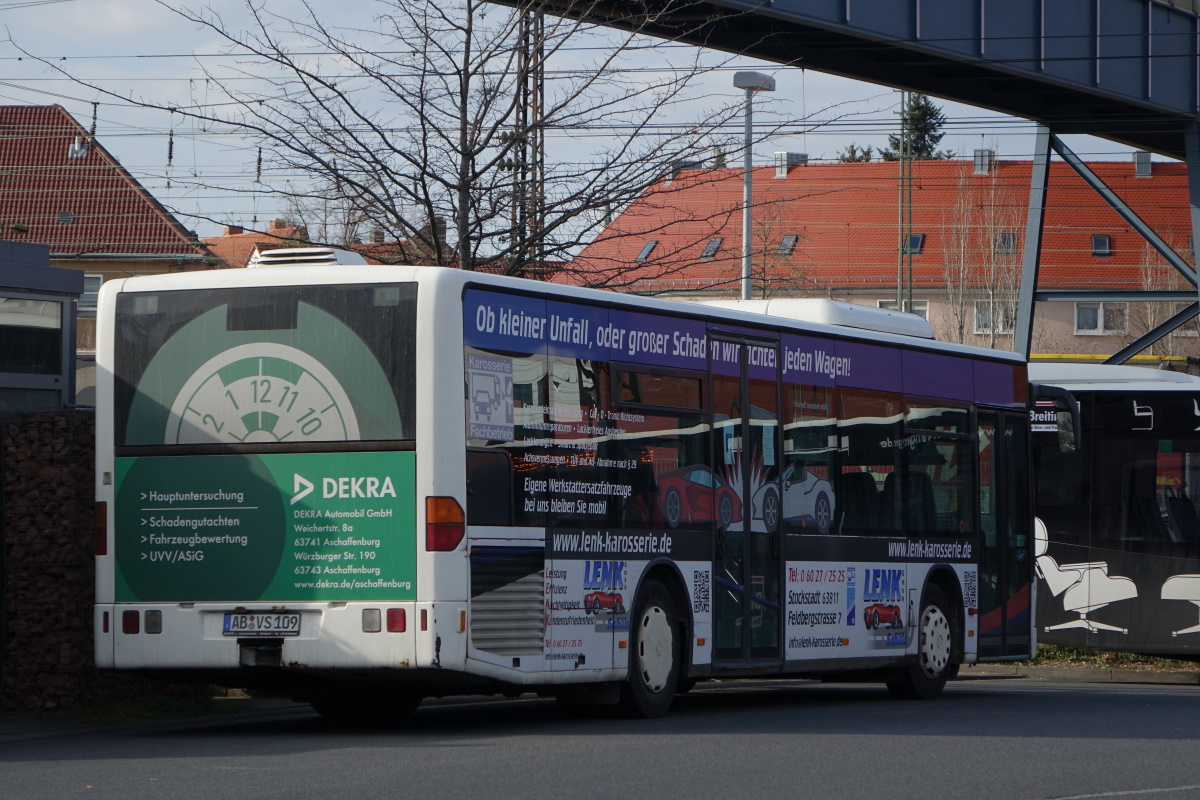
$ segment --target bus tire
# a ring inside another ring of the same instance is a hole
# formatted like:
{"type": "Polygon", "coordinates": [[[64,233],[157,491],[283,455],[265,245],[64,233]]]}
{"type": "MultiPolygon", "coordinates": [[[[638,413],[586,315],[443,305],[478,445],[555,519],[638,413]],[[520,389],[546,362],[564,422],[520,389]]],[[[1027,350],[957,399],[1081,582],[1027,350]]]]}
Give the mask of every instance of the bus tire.
{"type": "Polygon", "coordinates": [[[670,706],[679,683],[680,663],[680,646],[674,605],[668,592],[662,584],[653,580],[648,582],[635,601],[630,621],[630,650],[628,675],[621,688],[620,706],[624,715],[641,718],[655,718],[663,716],[670,706]]]}
{"type": "Polygon", "coordinates": [[[941,693],[947,681],[957,670],[957,665],[954,661],[954,638],[952,618],[944,593],[937,586],[931,585],[924,590],[917,626],[918,644],[917,663],[904,668],[898,679],[886,683],[890,692],[895,697],[907,699],[933,699],[941,693]]]}

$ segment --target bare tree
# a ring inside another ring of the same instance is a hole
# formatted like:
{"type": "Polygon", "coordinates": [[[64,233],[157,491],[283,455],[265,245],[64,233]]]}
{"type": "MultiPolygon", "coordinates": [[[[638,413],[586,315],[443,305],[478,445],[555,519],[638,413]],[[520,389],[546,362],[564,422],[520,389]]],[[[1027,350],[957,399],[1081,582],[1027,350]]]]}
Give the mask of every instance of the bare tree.
{"type": "Polygon", "coordinates": [[[807,237],[803,230],[789,226],[784,218],[783,209],[779,203],[761,203],[753,210],[751,246],[751,271],[753,287],[757,298],[766,299],[775,296],[797,296],[804,283],[807,273],[802,263],[803,244],[807,237]]]}
{"type": "MultiPolygon", "coordinates": [[[[348,243],[365,231],[384,231],[389,239],[416,242],[432,263],[523,274],[563,260],[602,225],[605,211],[624,206],[680,161],[698,161],[714,149],[733,151],[739,99],[690,105],[692,87],[719,62],[712,53],[693,48],[671,50],[675,67],[628,70],[663,44],[638,35],[665,15],[686,11],[692,0],[671,0],[621,22],[622,32],[587,24],[591,0],[580,0],[558,17],[541,16],[538,1],[520,0],[509,8],[478,0],[380,0],[373,30],[351,30],[323,20],[307,2],[276,14],[259,0],[245,0],[244,17],[229,23],[213,10],[172,10],[218,37],[237,58],[235,68],[202,67],[211,88],[208,104],[187,106],[117,93],[96,82],[74,79],[99,93],[144,108],[155,108],[245,135],[261,147],[260,184],[250,189],[196,182],[223,191],[274,192],[291,210],[334,209],[344,224],[323,227],[332,243],[348,243]],[[437,236],[441,219],[449,230],[449,244],[437,236]],[[542,160],[551,149],[560,157],[542,160]]],[[[758,135],[770,136],[776,126],[763,125],[758,135]]]]}
{"type": "Polygon", "coordinates": [[[1020,277],[1022,220],[1020,198],[1017,192],[1001,183],[995,171],[987,176],[968,175],[965,164],[956,179],[955,203],[943,219],[943,267],[946,286],[946,339],[959,342],[968,341],[968,335],[986,336],[986,346],[993,348],[1009,339],[1014,326],[1020,277]]]}
{"type": "MultiPolygon", "coordinates": [[[[1172,291],[1193,290],[1192,285],[1170,265],[1148,242],[1143,240],[1139,256],[1139,282],[1142,289],[1152,291],[1172,291]]],[[[1128,331],[1122,344],[1127,344],[1161,324],[1186,306],[1186,302],[1167,303],[1160,301],[1144,301],[1128,304],[1128,331]]],[[[1171,335],[1157,340],[1142,353],[1155,356],[1178,355],[1194,355],[1197,350],[1197,338],[1200,334],[1200,319],[1194,317],[1175,330],[1171,335]]],[[[1190,260],[1191,255],[1185,247],[1172,243],[1172,247],[1182,259],[1190,260]]]]}
{"type": "Polygon", "coordinates": [[[946,297],[943,329],[940,333],[944,340],[961,343],[966,342],[973,316],[972,305],[975,295],[973,268],[975,263],[975,242],[978,237],[972,226],[973,209],[967,198],[968,188],[965,174],[961,170],[956,176],[955,204],[948,210],[943,210],[942,229],[943,255],[943,272],[946,288],[946,297]]]}

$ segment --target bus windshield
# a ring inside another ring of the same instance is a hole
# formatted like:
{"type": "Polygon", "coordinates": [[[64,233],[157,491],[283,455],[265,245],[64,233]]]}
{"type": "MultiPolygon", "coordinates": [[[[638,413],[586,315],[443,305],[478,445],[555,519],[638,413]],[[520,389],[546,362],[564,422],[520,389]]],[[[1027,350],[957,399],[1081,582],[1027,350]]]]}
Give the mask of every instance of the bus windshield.
{"type": "Polygon", "coordinates": [[[114,371],[115,443],[118,447],[234,445],[257,449],[316,442],[393,441],[413,438],[414,350],[416,287],[412,284],[384,285],[284,286],[128,293],[118,297],[114,371]]]}

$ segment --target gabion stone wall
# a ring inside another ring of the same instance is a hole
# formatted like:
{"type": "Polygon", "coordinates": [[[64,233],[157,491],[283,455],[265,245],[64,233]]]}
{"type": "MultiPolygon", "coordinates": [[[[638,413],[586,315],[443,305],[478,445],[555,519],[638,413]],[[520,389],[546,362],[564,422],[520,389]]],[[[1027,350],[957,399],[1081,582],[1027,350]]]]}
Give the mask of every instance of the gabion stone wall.
{"type": "Polygon", "coordinates": [[[0,573],[0,710],[66,708],[101,700],[131,699],[151,694],[198,694],[202,689],[171,686],[100,672],[94,666],[93,609],[95,585],[94,536],[94,413],[88,410],[1,416],[0,573]]]}

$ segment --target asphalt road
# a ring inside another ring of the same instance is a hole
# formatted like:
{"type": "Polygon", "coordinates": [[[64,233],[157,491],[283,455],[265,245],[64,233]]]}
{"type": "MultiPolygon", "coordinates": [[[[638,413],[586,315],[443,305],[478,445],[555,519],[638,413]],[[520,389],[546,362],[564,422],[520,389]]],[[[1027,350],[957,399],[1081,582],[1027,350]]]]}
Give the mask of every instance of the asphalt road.
{"type": "Polygon", "coordinates": [[[404,726],[350,729],[329,726],[304,706],[282,704],[227,717],[116,726],[0,726],[0,798],[205,798],[581,798],[775,798],[892,800],[942,798],[1029,800],[1036,798],[1200,798],[1200,686],[1076,685],[1027,679],[978,679],[953,683],[941,699],[928,703],[892,700],[881,686],[826,685],[798,682],[703,685],[679,700],[664,720],[640,721],[571,715],[545,699],[426,705],[404,726]]]}

